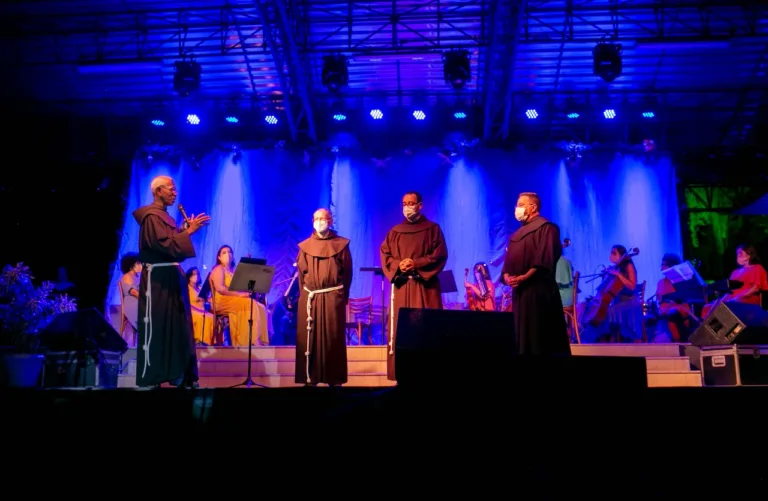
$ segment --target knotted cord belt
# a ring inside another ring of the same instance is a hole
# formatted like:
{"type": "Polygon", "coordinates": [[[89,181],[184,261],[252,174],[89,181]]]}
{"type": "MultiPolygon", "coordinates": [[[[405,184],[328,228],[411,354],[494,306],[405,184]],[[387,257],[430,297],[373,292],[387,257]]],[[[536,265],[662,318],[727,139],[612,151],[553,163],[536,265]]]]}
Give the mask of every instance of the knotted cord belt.
{"type": "Polygon", "coordinates": [[[307,383],[311,383],[310,370],[309,368],[310,364],[311,342],[312,323],[311,308],[313,297],[316,295],[343,289],[343,284],[333,287],[311,291],[304,285],[304,290],[308,292],[307,304],[306,308],[307,316],[307,348],[305,352],[306,364],[306,375],[307,383]]]}
{"type": "Polygon", "coordinates": [[[174,262],[172,263],[163,263],[147,264],[143,265],[147,268],[146,308],[144,320],[145,328],[145,342],[142,347],[145,357],[142,375],[142,379],[146,376],[147,367],[150,366],[150,348],[152,337],[152,304],[151,283],[152,270],[157,267],[162,267],[179,266],[179,262],[174,262]]]}

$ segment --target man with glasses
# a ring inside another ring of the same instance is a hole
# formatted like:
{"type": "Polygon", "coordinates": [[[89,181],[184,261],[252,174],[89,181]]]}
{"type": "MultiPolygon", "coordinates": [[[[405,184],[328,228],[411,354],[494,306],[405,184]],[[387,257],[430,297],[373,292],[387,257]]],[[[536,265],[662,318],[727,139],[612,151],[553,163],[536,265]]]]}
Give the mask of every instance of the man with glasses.
{"type": "Polygon", "coordinates": [[[332,229],[333,217],[328,209],[320,208],[313,215],[313,232],[310,237],[300,243],[297,264],[300,292],[298,312],[295,370],[295,382],[309,386],[315,386],[319,383],[337,386],[347,383],[348,371],[346,344],[346,311],[353,274],[353,265],[348,239],[340,236],[332,229]]]}
{"type": "Polygon", "coordinates": [[[140,208],[132,213],[140,227],[139,240],[139,259],[145,271],[141,276],[139,292],[138,319],[138,328],[137,385],[141,387],[156,387],[166,382],[179,387],[196,387],[198,382],[197,364],[187,279],[180,265],[182,261],[196,255],[190,237],[210,221],[210,217],[204,214],[193,216],[186,222],[186,229],[177,228],[174,219],[167,213],[167,208],[175,203],[177,194],[174,182],[169,176],[158,176],[150,182],[154,200],[151,204],[140,208]]]}
{"type": "Polygon", "coordinates": [[[422,196],[416,192],[407,192],[402,199],[402,208],[404,220],[389,231],[380,249],[383,273],[389,279],[391,286],[388,337],[387,378],[396,381],[394,357],[395,337],[398,311],[401,307],[442,309],[441,291],[438,276],[445,266],[448,257],[448,253],[443,234],[439,225],[426,218],[422,212],[423,207],[422,196]]]}
{"type": "Polygon", "coordinates": [[[518,347],[520,355],[571,355],[570,347],[559,288],[556,279],[556,265],[562,254],[562,244],[558,226],[540,215],[541,200],[535,192],[520,193],[515,210],[515,217],[522,226],[509,238],[502,274],[504,282],[513,288],[513,310],[518,347]]]}

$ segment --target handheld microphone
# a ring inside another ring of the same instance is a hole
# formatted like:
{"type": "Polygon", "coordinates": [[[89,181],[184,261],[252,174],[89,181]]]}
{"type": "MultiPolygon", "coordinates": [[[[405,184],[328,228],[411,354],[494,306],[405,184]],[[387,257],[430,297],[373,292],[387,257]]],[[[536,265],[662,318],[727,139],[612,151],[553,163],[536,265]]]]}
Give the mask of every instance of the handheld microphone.
{"type": "Polygon", "coordinates": [[[178,207],[179,211],[181,214],[184,220],[184,222],[182,226],[183,230],[189,229],[191,225],[188,217],[182,204],[179,204],[178,207]]]}
{"type": "Polygon", "coordinates": [[[190,221],[188,217],[182,204],[179,204],[178,207],[179,212],[180,212],[183,218],[185,223],[188,225],[190,224],[190,221]]]}

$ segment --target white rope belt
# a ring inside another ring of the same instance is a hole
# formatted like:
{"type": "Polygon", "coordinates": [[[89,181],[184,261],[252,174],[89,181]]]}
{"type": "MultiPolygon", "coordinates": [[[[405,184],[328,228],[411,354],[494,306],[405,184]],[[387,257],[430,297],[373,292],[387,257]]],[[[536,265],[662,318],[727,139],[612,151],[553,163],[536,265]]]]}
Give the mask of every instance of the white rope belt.
{"type": "Polygon", "coordinates": [[[395,284],[391,283],[390,302],[390,310],[389,314],[390,318],[389,339],[389,355],[393,355],[394,341],[394,306],[395,290],[394,285],[395,284]]]}
{"type": "Polygon", "coordinates": [[[333,287],[312,291],[305,286],[304,290],[308,292],[306,311],[307,315],[307,348],[305,352],[306,364],[306,375],[307,383],[311,383],[310,372],[309,368],[310,364],[310,359],[311,347],[310,343],[311,339],[312,325],[311,307],[313,298],[316,295],[343,289],[343,284],[333,287]]]}
{"type": "Polygon", "coordinates": [[[162,267],[179,266],[179,262],[175,262],[171,263],[144,264],[147,270],[146,303],[144,322],[145,326],[145,342],[142,347],[145,356],[143,369],[142,378],[146,376],[147,367],[150,366],[150,348],[152,337],[152,309],[151,280],[152,270],[157,267],[162,267]]]}

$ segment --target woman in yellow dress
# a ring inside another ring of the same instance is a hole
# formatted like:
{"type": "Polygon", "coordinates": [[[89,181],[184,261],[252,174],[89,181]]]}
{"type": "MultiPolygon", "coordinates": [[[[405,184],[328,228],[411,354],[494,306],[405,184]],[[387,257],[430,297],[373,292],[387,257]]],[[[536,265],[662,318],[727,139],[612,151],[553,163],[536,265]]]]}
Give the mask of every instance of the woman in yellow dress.
{"type": "Polygon", "coordinates": [[[253,312],[253,344],[265,346],[269,344],[267,311],[264,305],[250,298],[248,292],[232,292],[228,290],[234,273],[235,267],[232,248],[224,244],[217,252],[217,265],[211,270],[212,290],[214,297],[216,315],[228,315],[230,323],[230,335],[233,346],[248,346],[249,327],[248,323],[252,304],[253,312]]]}
{"type": "Polygon", "coordinates": [[[205,308],[206,301],[198,296],[201,289],[201,278],[197,267],[192,267],[186,273],[188,284],[195,342],[209,345],[213,345],[213,331],[215,319],[213,315],[207,312],[205,308]]]}

